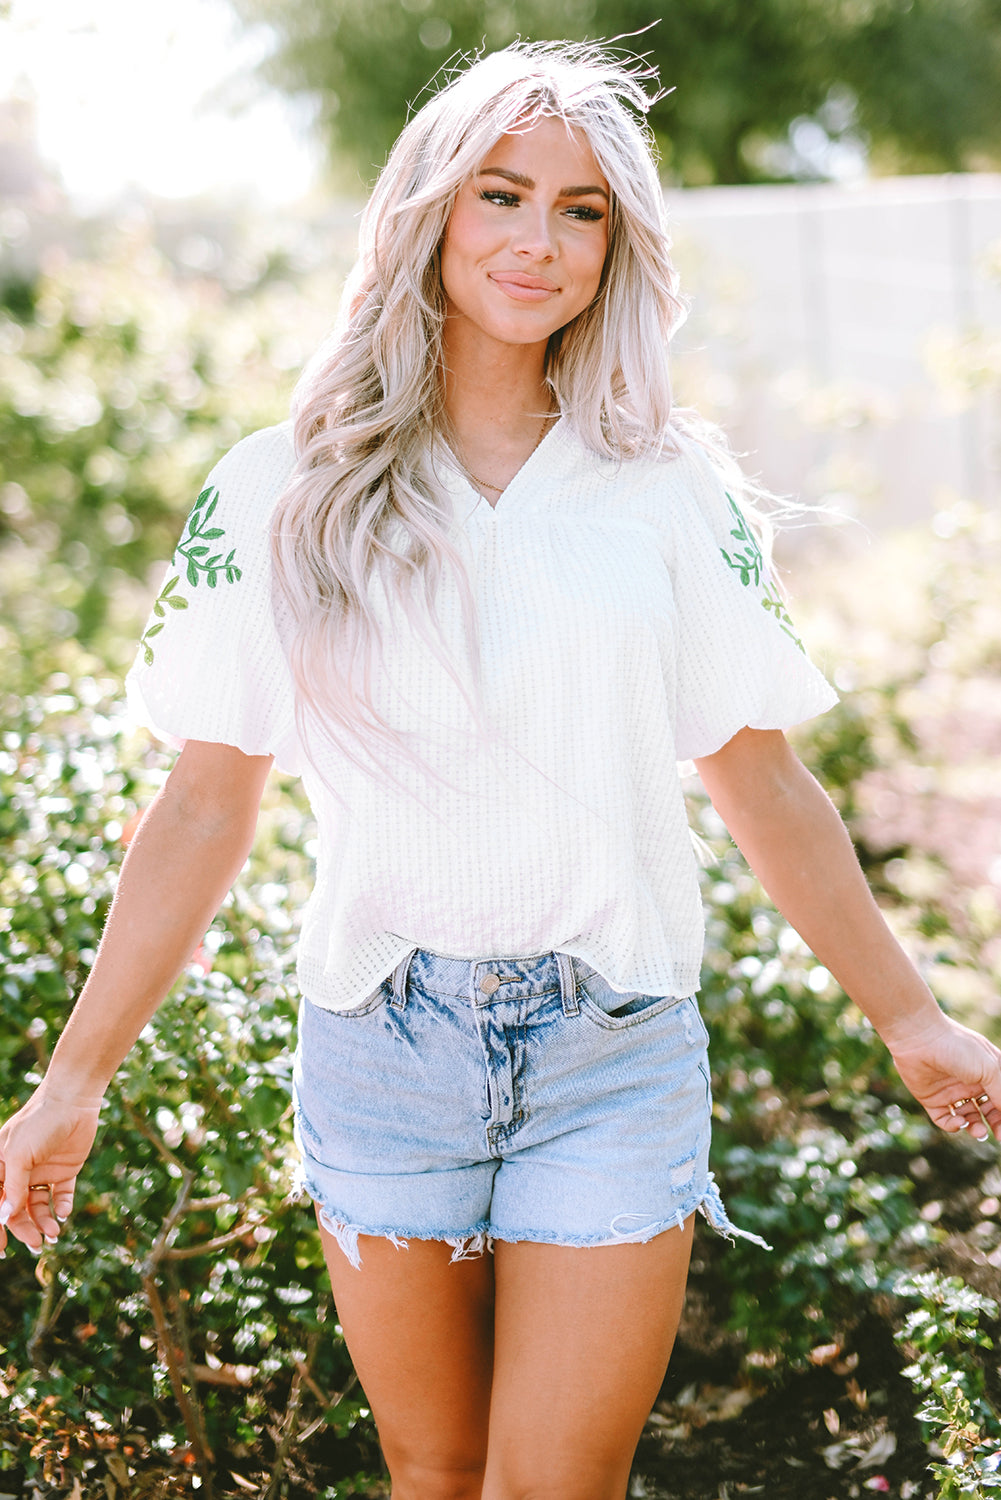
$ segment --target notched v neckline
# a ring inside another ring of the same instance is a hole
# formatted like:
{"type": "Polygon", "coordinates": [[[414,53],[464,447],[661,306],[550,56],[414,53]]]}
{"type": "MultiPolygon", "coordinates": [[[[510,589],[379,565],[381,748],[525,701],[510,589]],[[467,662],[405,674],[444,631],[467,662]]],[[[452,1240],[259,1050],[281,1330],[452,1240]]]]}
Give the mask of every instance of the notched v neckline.
{"type": "Polygon", "coordinates": [[[510,507],[512,491],[516,494],[523,481],[537,466],[555,435],[562,427],[564,419],[561,414],[552,424],[540,442],[532,451],[492,504],[475,484],[450,449],[449,456],[454,466],[454,471],[465,488],[476,497],[475,513],[485,508],[492,516],[510,507]]]}

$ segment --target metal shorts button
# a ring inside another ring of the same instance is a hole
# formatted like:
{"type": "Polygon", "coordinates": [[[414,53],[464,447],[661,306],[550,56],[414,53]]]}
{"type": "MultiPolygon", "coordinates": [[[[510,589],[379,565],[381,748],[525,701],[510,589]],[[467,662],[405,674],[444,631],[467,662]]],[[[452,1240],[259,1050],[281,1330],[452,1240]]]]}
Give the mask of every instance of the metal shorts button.
{"type": "Polygon", "coordinates": [[[480,981],[479,988],[482,993],[488,996],[492,995],[496,992],[500,985],[501,981],[496,974],[489,973],[480,981]]]}

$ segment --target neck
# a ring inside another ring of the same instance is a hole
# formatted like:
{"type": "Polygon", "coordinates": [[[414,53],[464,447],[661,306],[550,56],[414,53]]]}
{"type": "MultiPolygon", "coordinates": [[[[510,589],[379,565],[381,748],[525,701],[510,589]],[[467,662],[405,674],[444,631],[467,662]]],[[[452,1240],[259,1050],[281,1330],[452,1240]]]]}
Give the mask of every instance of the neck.
{"type": "Polygon", "coordinates": [[[485,339],[461,320],[447,320],[443,345],[445,412],[459,443],[474,433],[489,430],[515,438],[530,429],[537,434],[540,417],[552,408],[552,397],[544,378],[546,345],[508,345],[485,339]]]}

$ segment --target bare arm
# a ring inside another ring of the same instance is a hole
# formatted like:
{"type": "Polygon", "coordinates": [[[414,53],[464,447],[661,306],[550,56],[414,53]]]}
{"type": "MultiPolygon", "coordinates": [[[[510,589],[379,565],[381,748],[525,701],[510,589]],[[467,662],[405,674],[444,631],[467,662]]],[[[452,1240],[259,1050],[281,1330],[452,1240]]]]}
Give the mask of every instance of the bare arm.
{"type": "Polygon", "coordinates": [[[971,1125],[976,1136],[986,1135],[978,1111],[972,1106],[954,1116],[948,1111],[952,1101],[988,1094],[983,1113],[996,1132],[1001,1126],[1001,1053],[990,1042],[947,1018],[890,930],[866,884],[844,825],[825,793],[793,753],[781,732],[743,729],[719,751],[696,762],[701,779],[717,811],[774,903],[872,1022],[890,1050],[902,1078],[936,1123],[954,1129],[971,1125]]]}
{"type": "Polygon", "coordinates": [[[77,1173],[93,1142],[101,1099],[116,1070],[193,952],[246,858],[253,839],[260,799],[271,762],[270,757],[250,757],[229,746],[190,741],[181,753],[166,784],[148,810],[127,853],[95,964],[55,1049],[44,1080],[26,1105],[0,1131],[0,1169],[5,1195],[0,1218],[32,1248],[59,1230],[40,1194],[33,1193],[28,1213],[28,1186],[35,1182],[52,1184],[55,1214],[62,1219],[69,1213],[77,1173]]]}

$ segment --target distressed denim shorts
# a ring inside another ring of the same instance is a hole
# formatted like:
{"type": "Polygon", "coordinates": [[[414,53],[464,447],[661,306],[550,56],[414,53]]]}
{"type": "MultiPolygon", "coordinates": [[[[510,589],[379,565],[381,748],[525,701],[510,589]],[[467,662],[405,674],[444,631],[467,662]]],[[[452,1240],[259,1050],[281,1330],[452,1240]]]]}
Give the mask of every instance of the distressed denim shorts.
{"type": "Polygon", "coordinates": [[[338,1013],[302,1000],[293,1085],[296,1141],[302,1157],[301,1183],[352,1264],[359,1265],[358,1234],[385,1237],[402,1246],[409,1238],[446,1240],[457,1259],[489,1249],[494,1240],[539,1242],[584,1248],[646,1240],[683,1223],[697,1208],[723,1235],[735,1235],[708,1167],[711,1106],[706,1033],[695,999],[619,993],[582,961],[557,952],[529,959],[464,961],[415,950],[362,1006],[338,1013]]]}

